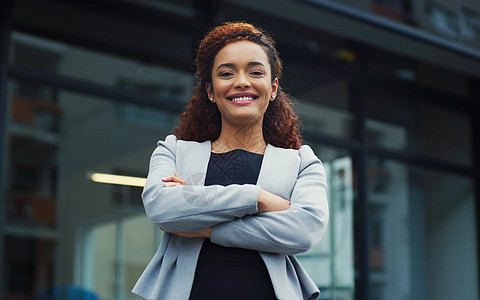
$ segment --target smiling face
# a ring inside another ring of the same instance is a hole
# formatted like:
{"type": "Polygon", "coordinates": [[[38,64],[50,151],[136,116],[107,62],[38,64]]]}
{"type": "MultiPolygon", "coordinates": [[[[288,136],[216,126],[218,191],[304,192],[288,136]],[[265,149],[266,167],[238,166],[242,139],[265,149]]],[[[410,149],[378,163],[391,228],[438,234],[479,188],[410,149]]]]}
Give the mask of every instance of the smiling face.
{"type": "Polygon", "coordinates": [[[221,114],[222,121],[222,125],[227,124],[235,126],[241,126],[248,122],[254,121],[261,125],[263,120],[263,116],[267,108],[272,95],[276,96],[278,85],[278,79],[271,80],[271,67],[268,61],[267,55],[261,46],[250,41],[239,41],[228,44],[218,52],[214,60],[212,70],[212,82],[205,85],[208,93],[209,99],[213,97],[218,108],[221,114]]]}

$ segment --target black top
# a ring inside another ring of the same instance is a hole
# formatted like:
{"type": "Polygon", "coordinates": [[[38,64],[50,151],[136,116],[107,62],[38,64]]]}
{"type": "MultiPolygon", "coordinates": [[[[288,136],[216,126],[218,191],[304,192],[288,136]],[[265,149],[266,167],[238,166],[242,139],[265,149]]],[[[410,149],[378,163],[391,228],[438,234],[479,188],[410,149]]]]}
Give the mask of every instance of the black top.
{"type": "Polygon", "coordinates": [[[236,149],[225,153],[211,153],[211,157],[208,165],[205,182],[205,186],[212,185],[222,185],[224,186],[232,184],[256,184],[259,174],[263,158],[263,155],[240,149],[236,149]]]}
{"type": "MultiPolygon", "coordinates": [[[[257,251],[239,248],[222,247],[206,240],[203,245],[199,257],[190,299],[276,299],[271,281],[265,264],[257,251]]],[[[224,153],[211,153],[205,180],[205,186],[217,184],[225,186],[231,184],[256,184],[264,155],[249,152],[241,149],[237,149],[224,153]]]]}

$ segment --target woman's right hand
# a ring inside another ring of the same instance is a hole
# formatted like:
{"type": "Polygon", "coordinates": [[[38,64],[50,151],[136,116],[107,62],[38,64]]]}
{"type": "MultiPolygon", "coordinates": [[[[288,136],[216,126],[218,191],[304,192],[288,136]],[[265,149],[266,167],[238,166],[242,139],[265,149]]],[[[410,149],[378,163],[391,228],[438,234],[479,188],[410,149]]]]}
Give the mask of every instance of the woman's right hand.
{"type": "Polygon", "coordinates": [[[283,199],[283,198],[265,190],[261,189],[260,190],[258,198],[258,212],[263,212],[282,211],[288,209],[290,206],[290,202],[287,200],[283,199]]]}

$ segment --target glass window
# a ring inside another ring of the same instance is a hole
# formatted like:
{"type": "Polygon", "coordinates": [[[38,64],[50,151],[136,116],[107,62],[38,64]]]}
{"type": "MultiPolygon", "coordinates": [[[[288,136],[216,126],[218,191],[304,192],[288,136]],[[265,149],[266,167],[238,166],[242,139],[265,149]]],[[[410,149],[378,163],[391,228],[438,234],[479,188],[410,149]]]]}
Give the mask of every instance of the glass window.
{"type": "Polygon", "coordinates": [[[408,180],[406,166],[381,159],[370,159],[368,163],[368,187],[369,219],[368,223],[370,276],[372,299],[411,299],[411,264],[409,224],[407,223],[409,215],[408,180]]]}
{"type": "MultiPolygon", "coordinates": [[[[459,35],[459,26],[458,17],[455,11],[452,9],[439,3],[432,1],[427,1],[425,11],[429,21],[434,29],[438,32],[452,39],[456,39],[459,35]]],[[[453,5],[453,2],[449,3],[449,4],[453,5]]]]}
{"type": "Polygon", "coordinates": [[[478,293],[477,253],[473,188],[473,181],[468,178],[432,170],[413,167],[394,161],[372,157],[368,160],[368,196],[369,210],[368,233],[371,294],[371,299],[475,299],[478,293]]]}
{"type": "MultiPolygon", "coordinates": [[[[6,230],[6,237],[4,240],[4,250],[2,259],[6,276],[6,285],[5,294],[11,296],[16,295],[32,295],[35,293],[45,292],[44,288],[52,286],[54,282],[54,271],[55,263],[54,259],[56,251],[56,243],[49,238],[38,235],[33,235],[21,230],[15,231],[11,227],[6,230]],[[34,289],[39,287],[43,289],[37,291],[34,289]],[[29,276],[24,275],[29,274],[29,276]]],[[[9,298],[8,296],[3,299],[17,299],[21,297],[15,297],[9,298]]]]}
{"type": "MultiPolygon", "coordinates": [[[[73,78],[130,91],[183,103],[188,103],[193,78],[191,72],[186,72],[139,62],[112,55],[51,40],[16,32],[12,36],[10,59],[11,65],[58,74],[73,78]]],[[[180,37],[176,35],[172,39],[176,40],[180,37]]],[[[189,45],[182,47],[189,49],[189,45]]],[[[165,47],[171,43],[165,43],[165,47]]]]}
{"type": "Polygon", "coordinates": [[[480,19],[479,12],[475,12],[475,11],[468,8],[463,7],[461,11],[460,18],[460,27],[463,39],[465,42],[476,45],[477,47],[480,46],[480,19]]]}
{"type": "Polygon", "coordinates": [[[372,145],[392,150],[411,152],[433,158],[466,165],[472,165],[471,139],[472,133],[471,120],[467,114],[445,108],[437,104],[426,102],[419,95],[404,93],[395,93],[377,88],[368,88],[367,93],[367,99],[366,103],[368,120],[366,124],[367,132],[367,142],[372,145]]]}
{"type": "Polygon", "coordinates": [[[131,299],[132,295],[131,291],[156,251],[161,239],[163,233],[160,229],[155,227],[142,211],[141,213],[124,219],[122,223],[122,231],[120,236],[122,241],[120,246],[123,251],[120,254],[120,262],[122,266],[120,270],[120,293],[124,299],[131,299]]]}
{"type": "Polygon", "coordinates": [[[310,144],[323,163],[327,177],[330,218],[327,230],[321,242],[308,252],[297,256],[304,267],[322,292],[320,299],[353,299],[354,295],[354,247],[353,216],[354,212],[353,203],[353,180],[352,159],[347,151],[331,147],[310,144]]]}
{"type": "Polygon", "coordinates": [[[140,5],[148,6],[148,7],[169,12],[173,14],[180,15],[184,15],[190,17],[194,17],[195,13],[193,0],[178,0],[174,1],[170,0],[136,0],[132,1],[126,0],[122,1],[129,2],[134,2],[140,5]]]}
{"type": "Polygon", "coordinates": [[[387,17],[394,20],[414,24],[413,13],[413,5],[411,0],[374,0],[372,5],[372,9],[374,13],[387,17]]]}
{"type": "Polygon", "coordinates": [[[148,162],[157,140],[164,138],[174,126],[178,116],[163,111],[132,104],[120,103],[101,98],[21,81],[10,81],[8,85],[9,113],[6,138],[7,148],[5,194],[5,226],[1,227],[6,237],[5,256],[3,262],[8,261],[7,270],[16,269],[6,284],[6,296],[33,297],[42,295],[47,297],[49,292],[76,294],[91,294],[103,299],[126,299],[131,296],[130,290],[153,255],[158,240],[155,228],[146,217],[140,196],[141,188],[93,182],[91,176],[94,172],[141,177],[145,177],[148,170],[148,162]],[[19,247],[26,251],[14,251],[19,247]],[[144,244],[139,250],[138,243],[144,244]]]}
{"type": "Polygon", "coordinates": [[[7,88],[7,97],[11,100],[8,109],[8,118],[6,139],[7,143],[7,174],[5,182],[6,200],[6,210],[5,218],[9,226],[20,225],[27,225],[31,227],[40,227],[49,230],[57,225],[56,206],[57,181],[58,177],[59,121],[61,110],[56,98],[54,89],[26,83],[17,83],[9,82],[7,88]]]}
{"type": "MultiPolygon", "coordinates": [[[[427,299],[452,298],[474,299],[478,294],[478,255],[475,208],[473,193],[473,183],[471,179],[431,170],[416,170],[419,181],[412,185],[415,191],[422,193],[425,212],[424,231],[425,235],[423,240],[425,249],[425,271],[427,299]]],[[[416,260],[421,259],[417,255],[416,260]]]]}
{"type": "Polygon", "coordinates": [[[89,252],[91,256],[85,260],[88,272],[84,273],[85,287],[90,287],[100,299],[115,299],[115,291],[116,287],[115,272],[117,266],[115,253],[116,249],[116,238],[117,224],[113,223],[108,223],[101,226],[97,226],[91,233],[89,252]]]}
{"type": "Polygon", "coordinates": [[[83,226],[81,262],[76,266],[81,274],[81,285],[85,290],[92,291],[101,299],[141,299],[131,293],[133,287],[154,254],[161,235],[160,230],[156,229],[142,212],[125,217],[119,216],[96,223],[83,226]]]}
{"type": "Polygon", "coordinates": [[[340,79],[330,79],[326,81],[314,83],[312,82],[310,86],[305,86],[300,90],[296,90],[293,95],[298,101],[295,106],[304,125],[304,129],[306,133],[319,133],[341,138],[352,138],[352,131],[354,116],[348,107],[348,96],[349,86],[348,81],[340,79]]]}

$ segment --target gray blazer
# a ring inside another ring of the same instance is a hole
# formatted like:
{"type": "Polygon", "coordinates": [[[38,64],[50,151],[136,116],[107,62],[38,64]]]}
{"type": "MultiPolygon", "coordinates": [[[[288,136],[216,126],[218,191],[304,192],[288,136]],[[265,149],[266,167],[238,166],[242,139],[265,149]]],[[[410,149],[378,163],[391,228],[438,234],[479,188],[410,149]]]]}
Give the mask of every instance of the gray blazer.
{"type": "MultiPolygon", "coordinates": [[[[304,145],[298,150],[278,148],[268,144],[265,153],[256,186],[251,184],[222,186],[218,185],[204,186],[204,182],[211,151],[211,141],[199,142],[178,140],[174,135],[169,135],[164,141],[160,141],[151,158],[148,177],[142,196],[146,212],[151,221],[167,231],[193,231],[213,226],[211,242],[222,246],[244,248],[258,250],[268,270],[277,298],[289,300],[302,299],[316,299],[319,294],[317,287],[293,255],[305,252],[320,241],[326,229],[329,215],[326,193],[326,180],[323,166],[309,146],[304,145]],[[291,201],[291,208],[278,212],[258,213],[257,201],[260,187],[291,201]],[[186,185],[164,188],[162,178],[173,174],[175,170],[187,181],[186,185]]],[[[165,233],[159,248],[132,291],[145,299],[155,299],[180,300],[189,298],[197,262],[204,239],[196,239],[184,238],[173,234],[165,233]]]]}

